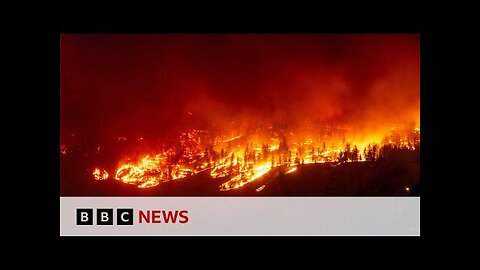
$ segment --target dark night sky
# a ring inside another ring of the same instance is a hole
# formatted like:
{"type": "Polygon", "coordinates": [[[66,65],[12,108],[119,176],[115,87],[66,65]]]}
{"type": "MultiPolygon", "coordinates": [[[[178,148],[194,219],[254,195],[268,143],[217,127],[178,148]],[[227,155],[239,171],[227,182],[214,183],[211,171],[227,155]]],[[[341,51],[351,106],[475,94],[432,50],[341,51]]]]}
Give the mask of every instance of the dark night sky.
{"type": "Polygon", "coordinates": [[[62,34],[61,38],[60,65],[60,87],[61,107],[60,116],[61,138],[74,131],[87,137],[97,139],[114,136],[149,135],[161,135],[176,128],[189,117],[188,112],[207,122],[220,124],[235,119],[240,122],[254,122],[258,120],[291,119],[298,121],[311,117],[317,117],[352,126],[359,129],[372,128],[415,121],[419,126],[420,90],[420,35],[78,35],[62,34]]]}

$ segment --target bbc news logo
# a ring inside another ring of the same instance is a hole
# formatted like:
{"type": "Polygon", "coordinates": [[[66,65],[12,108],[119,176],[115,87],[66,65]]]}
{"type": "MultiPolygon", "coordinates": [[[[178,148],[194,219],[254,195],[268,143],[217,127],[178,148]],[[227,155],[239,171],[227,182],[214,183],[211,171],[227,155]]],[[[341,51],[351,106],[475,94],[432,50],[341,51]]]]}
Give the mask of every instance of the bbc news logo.
{"type": "MultiPolygon", "coordinates": [[[[76,225],[94,225],[94,208],[76,208],[76,225]]],[[[114,221],[114,208],[97,208],[96,211],[96,225],[113,225],[114,221]]],[[[133,225],[133,209],[129,208],[116,208],[116,225],[133,225]]]]}
{"type": "MultiPolygon", "coordinates": [[[[173,210],[175,211],[167,210],[138,210],[138,223],[141,224],[178,223],[183,224],[188,223],[189,219],[187,210],[173,210]]],[[[95,212],[93,208],[76,208],[76,225],[94,225],[94,218],[96,225],[114,225],[114,208],[97,208],[95,212]]],[[[134,209],[130,208],[116,208],[116,225],[134,225],[134,209]]]]}

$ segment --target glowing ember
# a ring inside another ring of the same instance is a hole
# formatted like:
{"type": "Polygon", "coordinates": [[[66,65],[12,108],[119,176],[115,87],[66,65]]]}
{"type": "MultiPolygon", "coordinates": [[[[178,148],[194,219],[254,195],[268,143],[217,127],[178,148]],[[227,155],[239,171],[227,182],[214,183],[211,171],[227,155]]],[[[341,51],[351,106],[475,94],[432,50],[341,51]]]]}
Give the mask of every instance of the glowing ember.
{"type": "Polygon", "coordinates": [[[297,167],[294,167],[285,172],[285,174],[288,174],[296,171],[297,169],[297,167]]]}
{"type": "Polygon", "coordinates": [[[260,186],[260,187],[256,189],[256,192],[258,192],[262,191],[265,187],[265,185],[264,185],[260,186]]]}
{"type": "Polygon", "coordinates": [[[107,180],[109,176],[108,172],[107,171],[103,169],[95,168],[93,174],[95,180],[100,181],[107,180]]]}
{"type": "Polygon", "coordinates": [[[223,142],[225,143],[228,142],[233,141],[242,137],[242,135],[240,135],[238,136],[224,140],[223,142]]]}
{"type": "Polygon", "coordinates": [[[64,157],[67,153],[67,145],[63,144],[61,145],[60,146],[60,152],[64,157]]]}

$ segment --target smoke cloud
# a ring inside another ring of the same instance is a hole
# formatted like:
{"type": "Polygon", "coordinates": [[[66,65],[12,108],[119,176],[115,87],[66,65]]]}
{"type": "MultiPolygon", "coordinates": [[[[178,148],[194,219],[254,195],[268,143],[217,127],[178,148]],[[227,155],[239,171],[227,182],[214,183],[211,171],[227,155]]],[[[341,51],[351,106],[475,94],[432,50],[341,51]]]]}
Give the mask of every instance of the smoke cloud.
{"type": "Polygon", "coordinates": [[[347,127],[354,134],[375,134],[395,126],[420,126],[420,39],[418,34],[330,35],[143,35],[80,35],[62,34],[61,38],[60,71],[60,116],[61,138],[75,132],[93,140],[100,140],[118,136],[162,136],[185,127],[197,125],[242,129],[251,126],[284,123],[294,126],[305,121],[322,121],[329,124],[347,127]]]}

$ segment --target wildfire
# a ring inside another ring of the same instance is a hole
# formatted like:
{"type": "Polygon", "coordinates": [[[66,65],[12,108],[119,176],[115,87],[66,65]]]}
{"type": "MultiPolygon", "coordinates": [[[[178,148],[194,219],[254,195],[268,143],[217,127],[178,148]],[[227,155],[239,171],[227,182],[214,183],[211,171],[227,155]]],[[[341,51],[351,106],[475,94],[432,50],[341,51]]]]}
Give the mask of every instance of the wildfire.
{"type": "Polygon", "coordinates": [[[271,170],[272,166],[271,164],[263,164],[254,167],[248,168],[243,167],[239,172],[234,175],[231,179],[220,186],[220,190],[224,191],[241,187],[257,179],[266,174],[271,170]]]}
{"type": "Polygon", "coordinates": [[[288,174],[296,171],[297,169],[297,167],[292,167],[292,168],[285,172],[285,174],[288,174]]]}
{"type": "Polygon", "coordinates": [[[224,140],[223,141],[224,143],[228,142],[233,141],[242,137],[242,135],[238,135],[240,136],[235,136],[235,137],[224,140]]]}
{"type": "MultiPolygon", "coordinates": [[[[135,185],[139,188],[148,188],[156,186],[163,182],[180,179],[203,172],[208,172],[212,179],[226,179],[219,187],[220,191],[225,191],[239,188],[260,178],[276,168],[282,168],[279,172],[290,174],[295,172],[301,164],[329,163],[333,166],[345,162],[371,161],[377,159],[380,154],[380,140],[372,139],[369,143],[363,142],[349,142],[345,140],[341,143],[331,142],[327,143],[321,139],[309,137],[301,141],[295,141],[289,144],[286,138],[275,133],[263,141],[251,142],[249,137],[244,134],[230,138],[220,137],[208,138],[208,132],[199,129],[180,134],[179,145],[165,149],[156,154],[145,155],[136,162],[120,163],[114,178],[125,183],[135,185]],[[231,141],[236,141],[235,146],[231,146],[231,141]]],[[[406,148],[412,150],[419,146],[419,129],[417,128],[406,137],[393,130],[391,136],[384,136],[383,145],[406,148]]],[[[95,169],[94,176],[96,180],[104,180],[108,178],[108,174],[105,170],[95,169]]],[[[289,140],[294,138],[294,133],[290,132],[289,140]]]]}
{"type": "Polygon", "coordinates": [[[260,186],[260,187],[256,189],[256,192],[261,192],[265,187],[265,185],[264,185],[260,186]]]}
{"type": "Polygon", "coordinates": [[[98,181],[100,181],[107,180],[109,177],[109,175],[107,171],[103,169],[95,168],[93,174],[94,179],[98,181]]]}
{"type": "Polygon", "coordinates": [[[153,187],[159,184],[167,173],[168,169],[164,166],[166,158],[166,156],[160,155],[151,156],[147,155],[141,161],[136,164],[128,163],[121,166],[116,172],[115,179],[129,184],[138,185],[139,188],[144,188],[153,187]]]}

